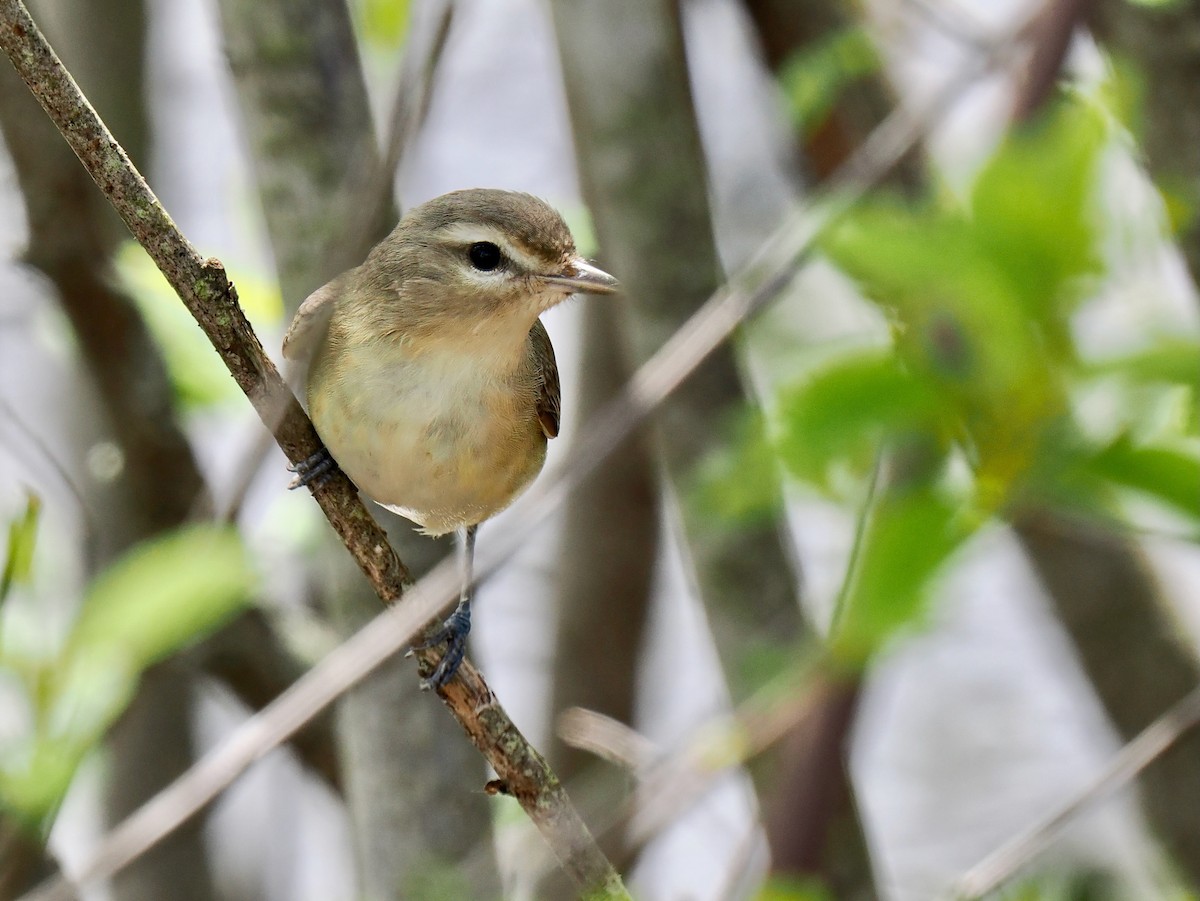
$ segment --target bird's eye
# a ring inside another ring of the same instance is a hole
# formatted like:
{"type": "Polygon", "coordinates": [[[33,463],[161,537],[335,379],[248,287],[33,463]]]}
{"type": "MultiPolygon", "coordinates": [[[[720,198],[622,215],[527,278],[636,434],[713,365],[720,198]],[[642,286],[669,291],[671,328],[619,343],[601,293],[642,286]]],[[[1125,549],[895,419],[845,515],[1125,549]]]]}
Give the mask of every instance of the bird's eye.
{"type": "Polygon", "coordinates": [[[498,268],[503,260],[502,252],[496,244],[489,242],[477,242],[470,245],[468,252],[468,257],[473,267],[480,271],[489,272],[498,268]]]}

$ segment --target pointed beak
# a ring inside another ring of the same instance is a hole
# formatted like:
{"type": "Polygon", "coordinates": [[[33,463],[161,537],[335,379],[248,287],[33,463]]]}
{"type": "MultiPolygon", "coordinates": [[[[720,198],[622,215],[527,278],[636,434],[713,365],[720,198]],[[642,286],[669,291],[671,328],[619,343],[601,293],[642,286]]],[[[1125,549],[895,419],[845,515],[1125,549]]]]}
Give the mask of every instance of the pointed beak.
{"type": "Polygon", "coordinates": [[[568,262],[560,273],[542,276],[543,280],[550,285],[563,288],[573,293],[612,294],[616,292],[619,284],[615,278],[602,270],[590,264],[581,258],[577,257],[568,262]]]}

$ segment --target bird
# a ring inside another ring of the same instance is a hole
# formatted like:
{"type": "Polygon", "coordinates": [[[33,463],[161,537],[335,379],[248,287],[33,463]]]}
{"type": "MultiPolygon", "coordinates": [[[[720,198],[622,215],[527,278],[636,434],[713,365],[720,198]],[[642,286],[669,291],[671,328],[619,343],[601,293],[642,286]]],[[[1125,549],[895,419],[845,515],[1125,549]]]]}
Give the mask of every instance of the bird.
{"type": "Polygon", "coordinates": [[[560,380],[553,347],[539,316],[574,294],[613,294],[618,281],[580,256],[566,222],[552,206],[531,194],[475,187],[444,194],[412,208],[360,264],[319,287],[300,305],[283,341],[284,358],[308,364],[306,393],[309,414],[324,448],[297,466],[293,487],[328,478],[336,465],[368,498],[412,521],[429,536],[457,533],[463,587],[455,611],[416,648],[445,645],[445,653],[421,687],[440,690],[454,675],[464,656],[470,620],[475,539],[478,525],[509,505],[535,478],[544,464],[548,440],[559,435],[561,412],[560,380]]]}

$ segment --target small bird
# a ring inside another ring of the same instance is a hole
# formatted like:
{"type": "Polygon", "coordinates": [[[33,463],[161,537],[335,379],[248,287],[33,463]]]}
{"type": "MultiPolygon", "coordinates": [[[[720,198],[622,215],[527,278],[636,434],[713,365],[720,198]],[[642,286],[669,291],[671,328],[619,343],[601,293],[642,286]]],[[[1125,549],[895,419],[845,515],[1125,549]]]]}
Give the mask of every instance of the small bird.
{"type": "Polygon", "coordinates": [[[325,477],[335,463],[369,498],[416,523],[429,536],[458,533],[463,580],[460,602],[449,618],[419,648],[446,644],[446,653],[423,687],[440,688],[452,677],[463,657],[469,628],[473,554],[477,525],[504,508],[531,483],[543,466],[548,440],[559,434],[560,382],[552,345],[539,316],[575,293],[612,294],[617,280],[580,257],[564,219],[548,204],[532,195],[492,189],[469,189],[443,195],[410,210],[359,266],[339,275],[303,301],[285,337],[282,353],[290,360],[309,361],[307,392],[309,414],[326,450],[297,467],[299,485],[325,477]]]}

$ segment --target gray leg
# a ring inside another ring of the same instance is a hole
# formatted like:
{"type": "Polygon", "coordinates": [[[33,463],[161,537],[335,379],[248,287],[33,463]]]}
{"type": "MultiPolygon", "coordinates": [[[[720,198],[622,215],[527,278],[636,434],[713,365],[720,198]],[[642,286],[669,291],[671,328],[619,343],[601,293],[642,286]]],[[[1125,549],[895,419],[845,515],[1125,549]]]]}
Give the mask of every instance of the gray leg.
{"type": "Polygon", "coordinates": [[[453,677],[465,655],[466,645],[471,626],[470,604],[473,592],[472,586],[474,549],[477,525],[472,525],[457,531],[462,585],[459,604],[438,630],[429,636],[417,647],[424,648],[445,644],[447,650],[433,673],[420,684],[423,689],[440,689],[453,677]]]}

